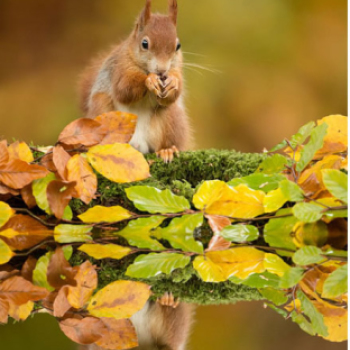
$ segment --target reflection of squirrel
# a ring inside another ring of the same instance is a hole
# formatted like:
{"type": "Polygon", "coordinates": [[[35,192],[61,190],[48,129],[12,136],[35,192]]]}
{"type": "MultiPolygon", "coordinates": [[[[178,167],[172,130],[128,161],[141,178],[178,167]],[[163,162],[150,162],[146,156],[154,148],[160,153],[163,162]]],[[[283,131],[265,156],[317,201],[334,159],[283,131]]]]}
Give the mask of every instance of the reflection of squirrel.
{"type": "MultiPolygon", "coordinates": [[[[113,49],[111,53],[98,62],[85,73],[82,84],[82,97],[83,109],[87,117],[93,117],[106,112],[117,110],[136,114],[138,118],[136,130],[130,144],[143,153],[156,152],[166,161],[171,161],[176,150],[186,150],[190,139],[190,130],[181,95],[183,82],[182,77],[182,61],[181,46],[177,36],[176,26],[177,14],[177,0],[169,0],[169,15],[159,15],[151,14],[151,0],[147,0],[146,5],[140,16],[130,37],[113,49]]],[[[139,339],[138,350],[184,350],[191,323],[193,306],[183,303],[177,304],[171,295],[166,294],[159,302],[148,302],[144,308],[132,317],[139,339]]],[[[80,347],[86,350],[95,350],[102,349],[95,345],[80,347]]]]}
{"type": "Polygon", "coordinates": [[[183,86],[181,45],[177,36],[176,24],[177,20],[177,0],[169,0],[169,15],[151,14],[151,0],[147,0],[146,5],[136,23],[135,29],[127,39],[117,46],[106,56],[96,62],[85,74],[82,81],[82,107],[86,116],[93,118],[102,113],[117,110],[136,114],[138,118],[136,130],[130,144],[143,153],[157,152],[166,161],[172,161],[174,152],[187,149],[190,139],[190,129],[185,111],[183,106],[182,91],[183,86]]]}

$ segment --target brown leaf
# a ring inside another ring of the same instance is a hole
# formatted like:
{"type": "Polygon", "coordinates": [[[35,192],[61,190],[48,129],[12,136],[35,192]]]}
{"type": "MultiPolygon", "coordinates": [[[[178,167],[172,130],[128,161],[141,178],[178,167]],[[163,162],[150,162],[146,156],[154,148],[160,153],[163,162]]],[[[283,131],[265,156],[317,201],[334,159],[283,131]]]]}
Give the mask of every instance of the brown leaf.
{"type": "Polygon", "coordinates": [[[14,276],[8,279],[7,279],[0,284],[0,299],[7,301],[16,305],[21,305],[26,303],[29,301],[35,301],[40,300],[46,297],[49,293],[46,289],[41,287],[35,286],[33,284],[22,277],[18,276],[14,276]]]}
{"type": "Polygon", "coordinates": [[[105,113],[95,118],[95,120],[107,127],[107,133],[103,140],[100,143],[100,145],[112,144],[117,143],[128,143],[131,139],[135,131],[137,119],[137,116],[133,114],[117,111],[105,113]]]}
{"type": "Polygon", "coordinates": [[[333,220],[327,225],[329,234],[327,243],[331,245],[333,247],[337,249],[344,249],[347,245],[348,238],[347,235],[348,228],[347,221],[342,218],[338,218],[333,220]]]}
{"type": "Polygon", "coordinates": [[[11,198],[11,196],[15,196],[19,194],[20,192],[17,190],[11,188],[0,183],[0,195],[6,195],[4,196],[9,195],[11,198]]]}
{"type": "Polygon", "coordinates": [[[28,216],[24,215],[15,215],[1,228],[0,232],[0,236],[8,245],[12,247],[16,250],[25,250],[30,248],[41,242],[51,235],[53,235],[53,231],[48,230],[46,227],[41,224],[36,220],[28,216]]]}
{"type": "Polygon", "coordinates": [[[5,140],[1,141],[0,142],[0,165],[1,167],[1,163],[5,163],[8,162],[9,158],[9,155],[7,147],[7,141],[5,140]]]}
{"type": "Polygon", "coordinates": [[[27,280],[31,282],[32,282],[33,272],[36,266],[37,260],[33,256],[29,256],[28,258],[23,265],[21,271],[21,276],[27,280]]]}
{"type": "Polygon", "coordinates": [[[107,328],[103,322],[99,318],[87,317],[80,320],[75,318],[69,318],[64,320],[59,323],[60,328],[65,334],[69,338],[73,341],[77,343],[85,345],[92,344],[102,338],[102,334],[107,332],[107,328]]]}
{"type": "Polygon", "coordinates": [[[97,189],[97,178],[91,167],[85,158],[80,155],[75,155],[68,161],[67,166],[67,179],[72,182],[75,181],[76,183],[75,189],[77,193],[76,192],[76,197],[81,199],[85,204],[89,204],[94,197],[97,189]]]}
{"type": "Polygon", "coordinates": [[[53,148],[50,148],[40,161],[40,164],[43,166],[51,172],[56,173],[57,171],[56,167],[53,161],[53,148]]]}
{"type": "Polygon", "coordinates": [[[107,329],[103,334],[102,338],[95,343],[105,349],[117,350],[121,350],[133,348],[138,346],[137,334],[134,327],[132,323],[129,319],[122,319],[118,320],[111,318],[101,318],[100,320],[103,322],[107,329]]]}
{"type": "Polygon", "coordinates": [[[63,286],[59,291],[53,303],[53,311],[54,309],[53,315],[56,317],[63,317],[69,309],[73,308],[72,307],[68,301],[67,298],[68,290],[68,286],[63,286]]]}
{"type": "Polygon", "coordinates": [[[66,180],[66,167],[68,162],[71,157],[69,153],[65,151],[65,149],[60,145],[58,145],[54,147],[53,152],[53,162],[57,170],[57,172],[61,179],[66,180]]]}
{"type": "Polygon", "coordinates": [[[49,284],[57,290],[67,284],[75,286],[76,285],[75,276],[77,272],[77,268],[73,268],[65,258],[63,252],[62,248],[57,248],[55,252],[52,256],[49,263],[47,271],[47,279],[49,284]]]}
{"type": "Polygon", "coordinates": [[[228,226],[232,224],[231,223],[230,219],[227,218],[222,216],[212,215],[205,215],[206,219],[207,219],[209,224],[211,228],[214,233],[218,233],[228,226]]]}
{"type": "Polygon", "coordinates": [[[8,302],[7,301],[0,298],[0,324],[6,324],[8,322],[8,318],[9,308],[10,307],[8,302]]]}
{"type": "Polygon", "coordinates": [[[0,265],[0,281],[3,280],[7,279],[15,275],[18,275],[19,271],[10,265],[8,264],[4,264],[6,265],[0,265]]]}
{"type": "Polygon", "coordinates": [[[21,189],[21,196],[28,208],[33,208],[37,205],[36,200],[33,194],[32,189],[32,184],[30,184],[21,189]]]}
{"type": "Polygon", "coordinates": [[[72,198],[75,191],[76,181],[70,182],[61,181],[57,180],[53,180],[48,184],[46,193],[50,208],[55,216],[59,219],[63,219],[64,211],[67,206],[72,198]]]}
{"type": "Polygon", "coordinates": [[[21,160],[16,159],[4,164],[0,165],[0,181],[7,186],[16,189],[20,189],[28,185],[34,180],[42,178],[48,175],[48,170],[42,166],[38,165],[29,164],[21,160]]]}
{"type": "Polygon", "coordinates": [[[226,240],[222,237],[218,235],[214,235],[210,241],[207,250],[206,248],[206,252],[215,251],[219,251],[226,250],[231,246],[231,242],[226,240]]]}
{"type": "Polygon", "coordinates": [[[67,126],[66,127],[59,136],[59,142],[70,145],[78,145],[91,146],[99,144],[103,139],[107,133],[107,129],[106,126],[102,125],[98,122],[92,119],[86,118],[82,118],[74,121],[67,126]]]}

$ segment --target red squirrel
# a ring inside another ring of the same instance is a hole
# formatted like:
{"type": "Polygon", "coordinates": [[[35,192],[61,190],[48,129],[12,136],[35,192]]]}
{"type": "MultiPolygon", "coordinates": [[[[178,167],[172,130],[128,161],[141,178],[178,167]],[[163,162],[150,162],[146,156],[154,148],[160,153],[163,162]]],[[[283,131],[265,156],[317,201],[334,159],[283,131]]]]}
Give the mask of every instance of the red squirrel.
{"type": "MultiPolygon", "coordinates": [[[[169,15],[151,14],[151,0],[147,0],[144,8],[136,23],[134,30],[128,38],[116,47],[107,55],[98,60],[84,75],[82,83],[82,107],[86,117],[93,118],[103,113],[116,110],[132,113],[138,115],[138,120],[135,133],[130,143],[134,147],[143,153],[155,152],[166,162],[171,162],[176,152],[188,149],[191,135],[187,116],[184,109],[182,94],[183,86],[181,45],[177,35],[176,25],[177,21],[177,0],[169,0],[169,15]]],[[[148,301],[144,308],[131,318],[137,332],[139,345],[136,349],[141,350],[184,350],[192,321],[193,306],[185,303],[178,303],[171,294],[166,294],[156,302],[148,301]]],[[[97,345],[82,346],[80,350],[102,350],[97,345]]]]}
{"type": "Polygon", "coordinates": [[[146,4],[137,21],[134,29],[127,39],[115,47],[106,55],[96,61],[86,72],[83,76],[81,88],[81,96],[82,108],[86,117],[93,118],[103,113],[116,110],[132,113],[138,116],[138,120],[135,133],[129,144],[144,154],[154,152],[166,162],[171,161],[177,152],[188,149],[191,138],[190,125],[183,104],[183,85],[182,66],[183,60],[180,42],[177,36],[177,14],[178,8],[176,0],[169,0],[169,15],[151,14],[151,0],[147,0],[146,4]]]}

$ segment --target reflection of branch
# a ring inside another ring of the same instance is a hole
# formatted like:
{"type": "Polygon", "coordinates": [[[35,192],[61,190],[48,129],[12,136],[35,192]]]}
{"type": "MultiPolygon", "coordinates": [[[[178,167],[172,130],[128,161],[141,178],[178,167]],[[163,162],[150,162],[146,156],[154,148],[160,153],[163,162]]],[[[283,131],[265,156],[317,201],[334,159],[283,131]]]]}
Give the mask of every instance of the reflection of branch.
{"type": "Polygon", "coordinates": [[[50,236],[49,238],[41,242],[30,249],[26,252],[22,253],[16,253],[16,256],[27,256],[34,252],[35,251],[39,249],[43,246],[44,246],[49,243],[54,243],[53,239],[52,241],[50,236]]]}
{"type": "Polygon", "coordinates": [[[24,208],[12,208],[18,212],[26,213],[30,216],[38,221],[45,226],[53,227],[57,226],[57,224],[51,223],[49,223],[46,221],[37,216],[32,212],[28,209],[24,208]]]}

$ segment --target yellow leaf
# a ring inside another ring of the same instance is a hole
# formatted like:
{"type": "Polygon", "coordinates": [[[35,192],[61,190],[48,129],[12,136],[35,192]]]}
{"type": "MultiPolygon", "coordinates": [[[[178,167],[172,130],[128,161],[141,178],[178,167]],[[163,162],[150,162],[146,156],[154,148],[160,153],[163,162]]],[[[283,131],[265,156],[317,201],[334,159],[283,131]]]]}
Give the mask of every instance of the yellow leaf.
{"type": "Polygon", "coordinates": [[[348,171],[348,156],[346,156],[343,160],[341,164],[341,169],[343,169],[347,171],[348,171]]]}
{"type": "Polygon", "coordinates": [[[224,191],[227,190],[228,186],[225,182],[217,180],[210,181],[205,181],[200,187],[196,193],[193,197],[193,203],[197,209],[201,210],[211,206],[212,203],[218,200],[224,191]]]}
{"type": "Polygon", "coordinates": [[[17,141],[8,146],[9,160],[19,159],[28,163],[33,162],[34,160],[33,154],[28,146],[25,142],[21,142],[17,141]]]}
{"type": "Polygon", "coordinates": [[[95,174],[86,159],[80,154],[77,154],[72,157],[69,160],[66,167],[67,171],[67,177],[68,181],[75,181],[76,183],[75,189],[77,193],[76,197],[81,199],[84,203],[89,204],[94,197],[97,189],[97,179],[95,174]]]}
{"type": "Polygon", "coordinates": [[[318,125],[325,123],[328,125],[327,133],[324,139],[324,143],[322,148],[316,153],[316,157],[322,156],[324,154],[331,153],[335,153],[346,152],[348,147],[348,139],[347,141],[348,136],[347,132],[348,128],[348,118],[344,116],[340,115],[332,115],[322,119],[318,121],[318,125]]]}
{"type": "Polygon", "coordinates": [[[30,301],[26,303],[21,305],[17,305],[13,303],[9,303],[9,316],[13,318],[18,321],[22,320],[23,321],[27,319],[31,313],[34,307],[34,302],[30,301]]]}
{"type": "Polygon", "coordinates": [[[324,316],[324,322],[328,329],[328,336],[324,338],[330,341],[335,342],[339,342],[346,341],[348,338],[348,332],[347,334],[348,326],[348,311],[344,309],[342,309],[343,312],[344,313],[338,316],[324,316]]]}
{"type": "Polygon", "coordinates": [[[264,203],[264,209],[266,213],[270,213],[278,210],[279,209],[287,202],[288,198],[285,197],[280,187],[277,189],[272,191],[265,195],[263,203],[264,203]]]}
{"type": "Polygon", "coordinates": [[[244,280],[250,275],[254,273],[261,273],[265,271],[264,262],[265,253],[254,248],[246,247],[240,248],[235,248],[223,251],[219,251],[209,252],[206,255],[210,260],[221,268],[223,272],[226,279],[232,276],[235,276],[239,278],[244,280]]]}
{"type": "Polygon", "coordinates": [[[94,295],[91,299],[87,309],[92,316],[99,317],[108,317],[118,319],[129,318],[138,311],[142,309],[149,298],[151,293],[148,285],[140,282],[126,281],[117,281],[109,284],[94,295]]]}
{"type": "Polygon", "coordinates": [[[99,259],[97,260],[108,258],[114,259],[118,260],[121,259],[127,255],[132,251],[132,249],[114,244],[108,244],[104,245],[98,244],[85,244],[81,246],[80,245],[79,250],[84,252],[95,259],[99,259]]]}
{"type": "Polygon", "coordinates": [[[197,256],[193,262],[193,266],[194,268],[198,273],[201,278],[204,282],[221,282],[227,280],[227,278],[225,277],[221,267],[209,259],[209,257],[205,256],[197,256]]]}
{"type": "Polygon", "coordinates": [[[143,155],[128,144],[121,144],[117,143],[112,145],[96,146],[93,147],[88,151],[87,156],[89,163],[101,174],[109,180],[120,183],[125,183],[143,180],[149,177],[149,166],[143,155]]]}
{"type": "Polygon", "coordinates": [[[242,184],[232,188],[226,185],[217,200],[212,202],[206,209],[205,212],[208,214],[219,215],[237,218],[253,218],[264,213],[264,207],[263,200],[264,202],[265,193],[262,191],[253,190],[242,184]]]}
{"type": "Polygon", "coordinates": [[[13,215],[14,217],[15,212],[7,203],[3,202],[0,201],[0,227],[2,227],[13,215]]]}
{"type": "Polygon", "coordinates": [[[89,209],[84,213],[77,216],[85,223],[93,223],[106,222],[111,223],[121,221],[129,218],[133,215],[129,211],[119,206],[107,207],[100,206],[96,206],[90,209],[89,209]]]}
{"type": "Polygon", "coordinates": [[[10,247],[1,239],[0,240],[0,265],[7,263],[15,254],[11,251],[10,247]]]}
{"type": "Polygon", "coordinates": [[[283,261],[279,256],[275,254],[265,253],[264,268],[269,272],[277,275],[281,277],[285,274],[284,273],[290,269],[290,266],[283,261]]]}

